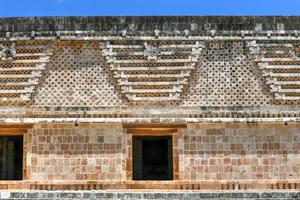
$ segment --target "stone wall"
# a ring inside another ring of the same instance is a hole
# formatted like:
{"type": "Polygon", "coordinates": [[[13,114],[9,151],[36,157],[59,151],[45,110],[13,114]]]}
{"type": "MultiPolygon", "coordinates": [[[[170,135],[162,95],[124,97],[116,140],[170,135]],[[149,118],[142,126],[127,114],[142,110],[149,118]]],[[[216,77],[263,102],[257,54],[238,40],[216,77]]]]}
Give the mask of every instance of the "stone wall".
{"type": "Polygon", "coordinates": [[[26,155],[26,164],[27,180],[31,180],[50,181],[55,180],[59,181],[66,180],[122,180],[125,176],[125,166],[126,150],[124,145],[126,145],[126,139],[122,133],[122,127],[116,124],[112,125],[104,124],[82,125],[77,126],[73,125],[40,125],[35,125],[33,129],[25,136],[25,145],[27,150],[26,155]]]}
{"type": "Polygon", "coordinates": [[[226,180],[236,182],[245,182],[249,181],[264,182],[272,182],[281,181],[296,182],[300,180],[300,128],[299,124],[290,124],[288,125],[278,124],[189,124],[181,139],[179,139],[179,169],[181,180],[210,181],[219,181],[226,180]]]}
{"type": "MultiPolygon", "coordinates": [[[[253,123],[251,124],[188,124],[187,129],[181,127],[173,142],[175,162],[178,162],[179,176],[175,176],[177,181],[207,182],[222,183],[226,182],[239,183],[275,183],[279,182],[298,183],[300,179],[300,124],[259,124],[253,123]]],[[[131,137],[120,124],[87,124],[71,125],[63,124],[59,125],[38,124],[25,135],[26,180],[33,181],[56,181],[69,180],[84,181],[88,180],[105,181],[119,181],[132,180],[127,176],[131,155],[131,137]]]]}

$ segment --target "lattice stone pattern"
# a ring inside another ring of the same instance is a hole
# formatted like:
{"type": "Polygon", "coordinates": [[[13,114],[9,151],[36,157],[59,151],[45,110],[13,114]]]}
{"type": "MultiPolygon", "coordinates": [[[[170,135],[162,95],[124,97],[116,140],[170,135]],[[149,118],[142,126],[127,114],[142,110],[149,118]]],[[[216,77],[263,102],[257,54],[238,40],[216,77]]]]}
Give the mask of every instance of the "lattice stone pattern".
{"type": "MultiPolygon", "coordinates": [[[[71,42],[73,41],[64,42],[58,41],[53,44],[53,54],[50,61],[47,66],[42,83],[37,90],[32,106],[35,107],[47,107],[51,106],[68,107],[105,107],[126,106],[134,104],[141,105],[149,105],[149,102],[129,102],[122,92],[108,66],[99,46],[99,42],[71,42]]],[[[176,105],[185,107],[198,106],[266,106],[274,103],[274,98],[270,92],[270,90],[251,59],[251,55],[245,42],[236,42],[227,41],[223,42],[207,42],[205,47],[202,51],[200,60],[190,77],[189,82],[185,87],[179,101],[158,102],[154,103],[157,105],[176,105]]]]}

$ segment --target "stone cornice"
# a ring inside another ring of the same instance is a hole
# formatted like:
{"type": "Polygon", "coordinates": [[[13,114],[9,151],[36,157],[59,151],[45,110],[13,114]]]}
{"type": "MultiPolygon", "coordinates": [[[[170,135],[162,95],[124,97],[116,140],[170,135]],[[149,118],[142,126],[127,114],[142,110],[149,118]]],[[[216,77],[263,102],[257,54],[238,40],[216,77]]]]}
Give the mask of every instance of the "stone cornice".
{"type": "Polygon", "coordinates": [[[148,118],[85,118],[80,118],[0,118],[0,123],[16,124],[23,123],[21,124],[32,123],[289,123],[300,122],[300,117],[288,117],[282,118],[284,117],[268,118],[152,118],[154,117],[148,118]]]}
{"type": "Polygon", "coordinates": [[[66,40],[83,41],[97,41],[120,40],[124,40],[128,41],[137,40],[161,41],[168,40],[193,41],[251,41],[255,40],[264,41],[275,41],[279,40],[300,42],[300,31],[272,31],[270,36],[268,35],[269,31],[254,32],[252,31],[238,31],[232,32],[222,31],[213,36],[209,33],[205,34],[193,35],[185,36],[180,32],[175,33],[173,32],[169,32],[157,37],[154,36],[154,31],[143,33],[128,35],[125,37],[120,36],[121,33],[112,33],[81,31],[65,31],[61,32],[36,32],[32,33],[24,32],[9,33],[5,36],[0,34],[0,41],[10,41],[43,40],[62,41],[66,40]]]}
{"type": "Polygon", "coordinates": [[[188,29],[192,31],[225,30],[295,30],[300,29],[300,16],[114,16],[91,16],[87,17],[77,16],[68,16],[66,17],[22,17],[0,18],[0,32],[17,32],[40,31],[80,31],[84,30],[105,31],[111,31],[127,29],[128,30],[147,31],[156,29],[166,31],[178,31],[188,29]]]}
{"type": "Polygon", "coordinates": [[[300,28],[300,17],[298,16],[217,16],[162,16],[108,17],[94,16],[92,17],[27,17],[5,18],[0,18],[0,38],[42,38],[50,38],[52,37],[57,38],[70,39],[75,36],[75,38],[93,38],[109,36],[155,36],[154,30],[158,30],[159,36],[173,35],[188,37],[199,36],[197,37],[206,36],[216,37],[221,36],[236,36],[247,37],[252,36],[282,35],[298,37],[300,28]]]}

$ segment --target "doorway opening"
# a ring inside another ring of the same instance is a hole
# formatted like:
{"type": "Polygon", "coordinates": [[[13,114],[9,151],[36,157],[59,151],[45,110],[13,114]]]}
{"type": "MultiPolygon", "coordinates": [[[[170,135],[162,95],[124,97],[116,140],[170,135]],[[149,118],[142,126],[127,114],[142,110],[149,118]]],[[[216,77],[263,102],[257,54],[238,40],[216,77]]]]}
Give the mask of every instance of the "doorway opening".
{"type": "Polygon", "coordinates": [[[23,153],[23,136],[1,136],[0,139],[0,180],[20,180],[22,179],[22,175],[23,153]]]}
{"type": "Polygon", "coordinates": [[[173,165],[172,140],[172,136],[133,136],[133,180],[173,180],[173,165]]]}

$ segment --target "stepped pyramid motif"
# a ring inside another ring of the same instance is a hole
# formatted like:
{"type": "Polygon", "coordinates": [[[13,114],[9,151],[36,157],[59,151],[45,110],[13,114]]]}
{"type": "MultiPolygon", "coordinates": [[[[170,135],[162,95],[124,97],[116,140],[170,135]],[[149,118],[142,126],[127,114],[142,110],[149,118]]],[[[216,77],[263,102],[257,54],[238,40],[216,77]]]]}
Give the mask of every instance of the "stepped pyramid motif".
{"type": "Polygon", "coordinates": [[[51,55],[49,48],[49,42],[45,42],[41,41],[37,42],[28,41],[8,42],[0,42],[0,101],[3,102],[9,101],[16,102],[27,102],[31,100],[31,97],[34,92],[37,85],[44,69],[51,55]]]}
{"type": "Polygon", "coordinates": [[[275,100],[300,100],[300,58],[296,56],[296,51],[294,46],[292,43],[284,42],[286,43],[266,42],[259,42],[253,41],[248,43],[250,49],[250,53],[254,56],[254,61],[262,72],[262,74],[266,79],[267,83],[270,87],[272,94],[273,92],[275,100]]]}
{"type": "Polygon", "coordinates": [[[201,52],[204,47],[203,43],[196,41],[172,40],[148,40],[121,40],[117,41],[108,41],[101,45],[102,51],[111,70],[113,72],[118,84],[125,95],[130,101],[166,101],[179,100],[183,89],[184,85],[188,84],[188,80],[192,72],[195,68],[200,58],[201,52]]]}

